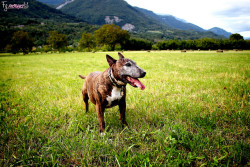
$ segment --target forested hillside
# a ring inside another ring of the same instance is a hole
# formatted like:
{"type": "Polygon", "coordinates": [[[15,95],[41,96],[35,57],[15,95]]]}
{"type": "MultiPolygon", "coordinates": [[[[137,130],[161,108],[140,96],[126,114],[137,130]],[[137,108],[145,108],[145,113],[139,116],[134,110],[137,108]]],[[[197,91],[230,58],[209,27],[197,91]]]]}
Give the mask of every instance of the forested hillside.
{"type": "Polygon", "coordinates": [[[150,30],[161,30],[166,27],[163,26],[155,20],[150,18],[145,17],[145,15],[137,10],[131,6],[126,2],[122,0],[83,0],[85,1],[79,0],[75,0],[75,1],[67,5],[61,9],[64,12],[87,21],[87,22],[100,25],[113,23],[127,30],[132,31],[140,32],[150,30]]]}
{"type": "Polygon", "coordinates": [[[36,0],[38,1],[49,5],[56,6],[57,6],[63,3],[65,0],[36,0]]]}
{"type": "Polygon", "coordinates": [[[197,26],[193,24],[189,23],[185,23],[180,21],[176,19],[172,16],[161,16],[157,15],[150,11],[143,9],[131,6],[123,0],[84,0],[86,1],[78,0],[74,0],[73,2],[63,7],[61,10],[66,13],[69,14],[93,24],[103,25],[104,24],[114,24],[118,25],[123,29],[130,31],[134,36],[147,39],[152,41],[156,41],[164,39],[182,39],[180,40],[189,39],[197,39],[206,37],[215,38],[225,38],[210,32],[208,32],[197,26]]]}
{"type": "Polygon", "coordinates": [[[216,27],[210,29],[207,31],[210,31],[216,34],[225,36],[225,37],[229,38],[231,34],[231,33],[226,31],[223,29],[216,27]]]}
{"type": "MultiPolygon", "coordinates": [[[[46,5],[35,0],[26,0],[25,3],[28,4],[27,9],[10,9],[6,11],[5,12],[3,8],[0,9],[0,24],[6,26],[15,26],[21,24],[29,24],[30,20],[35,21],[37,20],[38,22],[42,19],[43,21],[52,20],[56,22],[80,22],[81,20],[76,18],[73,16],[68,15],[60,11],[46,5]]],[[[13,0],[10,2],[6,1],[6,4],[22,4],[25,2],[22,0],[13,0]]]]}
{"type": "MultiPolygon", "coordinates": [[[[98,28],[98,27],[87,23],[80,19],[63,13],[60,11],[46,5],[35,0],[28,0],[24,1],[29,4],[27,9],[9,9],[8,11],[4,11],[4,9],[0,8],[0,33],[1,37],[0,46],[0,50],[3,50],[10,41],[13,34],[20,29],[27,32],[32,38],[34,42],[35,46],[45,45],[47,40],[49,31],[57,31],[68,35],[69,45],[76,43],[80,39],[83,32],[92,32],[98,28]]],[[[22,4],[25,3],[21,0],[13,0],[10,4],[22,4]]]]}

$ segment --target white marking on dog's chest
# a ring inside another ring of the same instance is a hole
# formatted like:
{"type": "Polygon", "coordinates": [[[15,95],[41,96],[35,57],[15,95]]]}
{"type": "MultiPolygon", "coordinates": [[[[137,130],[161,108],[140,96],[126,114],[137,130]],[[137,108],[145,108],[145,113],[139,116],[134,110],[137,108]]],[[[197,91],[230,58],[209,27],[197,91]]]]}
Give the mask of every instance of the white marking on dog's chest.
{"type": "Polygon", "coordinates": [[[118,100],[120,100],[122,97],[121,92],[121,88],[118,88],[114,86],[111,93],[111,96],[107,95],[106,101],[107,100],[108,101],[108,105],[106,106],[110,107],[111,106],[113,101],[118,100]]]}

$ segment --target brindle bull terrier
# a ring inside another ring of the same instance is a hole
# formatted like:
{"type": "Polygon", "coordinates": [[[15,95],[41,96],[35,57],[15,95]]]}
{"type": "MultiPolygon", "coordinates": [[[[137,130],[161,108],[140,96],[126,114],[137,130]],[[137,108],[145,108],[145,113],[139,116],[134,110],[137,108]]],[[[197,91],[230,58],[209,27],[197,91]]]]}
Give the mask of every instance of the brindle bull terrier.
{"type": "Polygon", "coordinates": [[[80,75],[78,76],[85,80],[82,91],[83,96],[83,100],[85,104],[86,111],[87,113],[89,108],[88,103],[89,99],[96,107],[97,115],[99,123],[99,128],[100,132],[103,132],[105,128],[104,116],[104,112],[105,108],[110,108],[114,106],[119,105],[120,115],[120,119],[124,125],[128,126],[125,116],[126,108],[126,87],[127,83],[134,87],[138,87],[144,90],[145,86],[140,82],[138,78],[143,78],[147,73],[141,68],[137,66],[135,62],[130,59],[125,58],[121,53],[118,53],[119,57],[119,60],[116,60],[108,55],[105,56],[110,67],[103,72],[96,71],[91,73],[85,77],[80,75]]]}

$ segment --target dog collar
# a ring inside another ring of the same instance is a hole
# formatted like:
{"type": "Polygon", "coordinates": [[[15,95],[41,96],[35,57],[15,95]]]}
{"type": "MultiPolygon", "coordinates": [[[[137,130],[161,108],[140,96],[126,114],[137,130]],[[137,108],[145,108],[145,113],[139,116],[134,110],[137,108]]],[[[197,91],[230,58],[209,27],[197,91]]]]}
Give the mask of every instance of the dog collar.
{"type": "Polygon", "coordinates": [[[117,88],[122,88],[125,86],[123,85],[119,85],[117,80],[115,78],[112,72],[111,68],[110,67],[108,71],[108,75],[110,79],[110,80],[114,86],[119,87],[117,88]]]}

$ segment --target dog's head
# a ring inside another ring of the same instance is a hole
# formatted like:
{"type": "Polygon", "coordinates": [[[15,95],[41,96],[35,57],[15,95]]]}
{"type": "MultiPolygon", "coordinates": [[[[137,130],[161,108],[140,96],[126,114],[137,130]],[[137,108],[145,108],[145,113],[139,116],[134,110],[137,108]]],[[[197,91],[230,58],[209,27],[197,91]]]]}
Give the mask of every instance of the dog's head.
{"type": "Polygon", "coordinates": [[[130,59],[125,58],[121,53],[118,53],[119,57],[119,60],[115,60],[115,59],[108,55],[106,55],[107,60],[111,69],[116,80],[123,82],[125,84],[129,83],[131,86],[136,87],[140,87],[142,91],[143,90],[145,89],[145,86],[140,82],[138,78],[143,78],[146,74],[146,73],[142,68],[138,67],[134,61],[130,59]]]}

